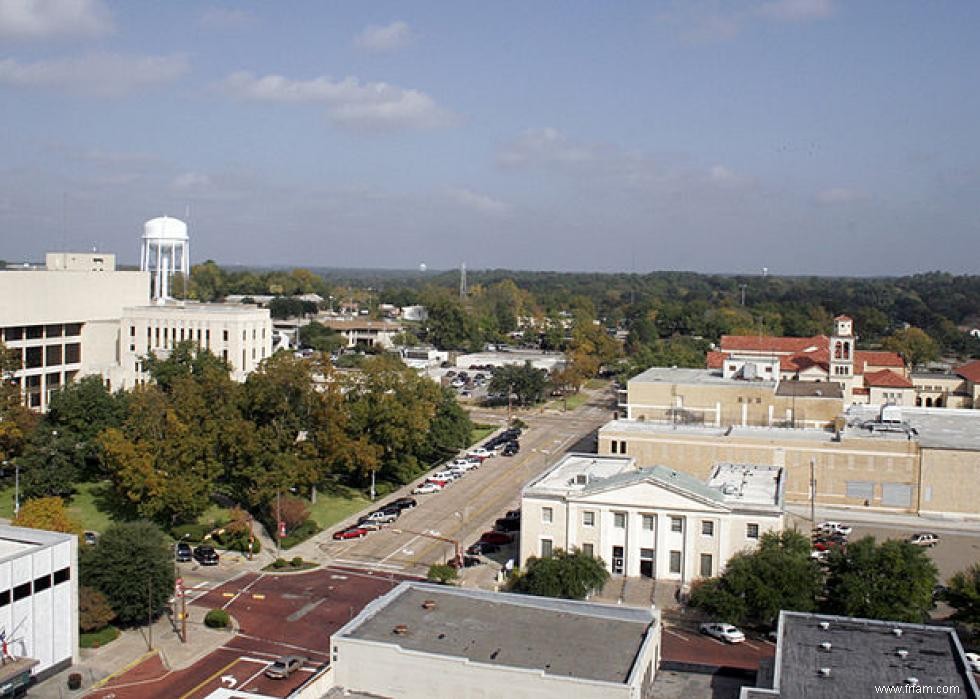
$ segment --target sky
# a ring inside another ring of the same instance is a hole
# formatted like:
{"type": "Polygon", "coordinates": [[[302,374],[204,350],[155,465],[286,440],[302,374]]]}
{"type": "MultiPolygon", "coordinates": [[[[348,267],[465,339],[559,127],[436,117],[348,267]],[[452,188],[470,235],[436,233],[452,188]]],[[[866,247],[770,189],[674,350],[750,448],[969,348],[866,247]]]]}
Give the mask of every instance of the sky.
{"type": "Polygon", "coordinates": [[[189,223],[192,261],[261,265],[445,269],[454,267],[592,271],[686,270],[734,273],[888,275],[934,270],[976,274],[980,251],[980,3],[965,0],[926,4],[920,0],[677,0],[630,2],[475,2],[167,2],[91,0],[0,0],[0,260],[39,260],[47,250],[101,250],[135,263],[144,221],[162,214],[183,218],[189,223]]]}

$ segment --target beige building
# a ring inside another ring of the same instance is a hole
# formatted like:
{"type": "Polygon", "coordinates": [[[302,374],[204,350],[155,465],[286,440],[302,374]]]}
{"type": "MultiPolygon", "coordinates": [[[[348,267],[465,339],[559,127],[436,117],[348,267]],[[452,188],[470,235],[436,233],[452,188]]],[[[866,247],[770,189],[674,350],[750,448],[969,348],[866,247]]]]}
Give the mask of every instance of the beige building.
{"type": "Polygon", "coordinates": [[[124,308],[119,323],[121,343],[119,378],[121,387],[130,388],[149,379],[140,359],[150,354],[165,358],[179,342],[192,341],[201,349],[206,349],[229,364],[232,378],[243,382],[248,374],[257,368],[260,362],[272,354],[273,332],[269,310],[249,305],[203,304],[192,302],[167,301],[167,303],[124,308]]]}
{"type": "Polygon", "coordinates": [[[534,699],[653,699],[652,686],[660,662],[661,624],[659,611],[651,607],[637,608],[459,588],[407,581],[369,604],[361,613],[331,637],[334,686],[346,693],[404,699],[489,699],[499,697],[534,699]]]}
{"type": "Polygon", "coordinates": [[[634,457],[568,454],[522,490],[520,563],[523,567],[531,557],[548,557],[557,549],[578,550],[602,558],[611,574],[689,582],[697,578],[718,575],[732,554],[756,546],[762,534],[783,529],[782,490],[782,469],[738,464],[715,464],[705,480],[665,466],[638,467],[634,457]]]}
{"type": "Polygon", "coordinates": [[[877,413],[870,405],[865,412],[848,412],[848,426],[838,432],[832,430],[674,425],[635,420],[614,420],[599,430],[598,452],[602,455],[630,455],[641,466],[660,464],[705,479],[718,462],[767,464],[785,469],[785,500],[787,504],[810,504],[811,476],[816,480],[816,504],[821,505],[848,506],[914,513],[980,517],[980,414],[970,410],[902,408],[903,424],[881,431],[860,427],[874,422],[877,413]]]}
{"type": "Polygon", "coordinates": [[[364,319],[354,316],[337,318],[327,315],[321,315],[316,319],[323,325],[341,334],[346,341],[348,347],[375,347],[383,349],[394,347],[394,338],[403,332],[403,326],[398,323],[364,319]]]}
{"type": "Polygon", "coordinates": [[[939,372],[915,372],[910,376],[914,389],[914,406],[924,407],[980,408],[980,360],[974,360],[947,373],[939,372]]]}

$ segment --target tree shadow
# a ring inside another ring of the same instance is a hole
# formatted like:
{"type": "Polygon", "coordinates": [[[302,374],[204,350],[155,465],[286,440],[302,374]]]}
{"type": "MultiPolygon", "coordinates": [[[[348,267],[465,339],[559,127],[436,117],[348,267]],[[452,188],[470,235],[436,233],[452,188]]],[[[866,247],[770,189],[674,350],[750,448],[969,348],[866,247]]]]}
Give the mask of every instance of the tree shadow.
{"type": "Polygon", "coordinates": [[[108,481],[96,483],[90,490],[95,507],[101,512],[107,514],[113,521],[126,521],[140,519],[139,513],[135,505],[126,499],[122,494],[117,491],[112,483],[108,481]]]}

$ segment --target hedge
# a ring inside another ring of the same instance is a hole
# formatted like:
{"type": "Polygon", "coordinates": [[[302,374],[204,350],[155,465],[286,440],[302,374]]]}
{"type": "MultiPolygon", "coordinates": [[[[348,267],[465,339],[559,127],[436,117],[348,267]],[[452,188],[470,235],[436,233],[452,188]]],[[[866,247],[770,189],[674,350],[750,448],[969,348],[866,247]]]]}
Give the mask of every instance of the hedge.
{"type": "Polygon", "coordinates": [[[207,612],[204,621],[205,625],[210,628],[227,628],[230,624],[230,616],[227,611],[220,609],[212,609],[207,612]]]}
{"type": "Polygon", "coordinates": [[[283,549],[289,549],[311,537],[321,530],[313,519],[309,519],[291,531],[281,541],[279,546],[283,549]]]}

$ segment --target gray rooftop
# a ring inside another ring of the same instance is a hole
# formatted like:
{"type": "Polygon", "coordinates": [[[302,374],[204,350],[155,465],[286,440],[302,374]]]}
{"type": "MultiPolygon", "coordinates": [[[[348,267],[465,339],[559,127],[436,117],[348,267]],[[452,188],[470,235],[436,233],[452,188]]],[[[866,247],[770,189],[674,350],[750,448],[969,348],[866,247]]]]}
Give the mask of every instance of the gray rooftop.
{"type": "Polygon", "coordinates": [[[0,525],[0,561],[19,557],[34,550],[56,545],[74,539],[76,535],[17,526],[7,525],[0,525]]]}
{"type": "Polygon", "coordinates": [[[652,608],[637,608],[464,589],[414,582],[403,582],[397,588],[368,605],[357,617],[338,632],[335,638],[347,638],[396,645],[406,650],[465,659],[471,662],[540,671],[548,675],[622,684],[628,681],[642,646],[656,618],[652,608]],[[408,627],[404,634],[393,633],[399,624],[408,627]],[[421,605],[430,599],[436,605],[427,610],[421,605]]]}
{"type": "Polygon", "coordinates": [[[768,693],[755,689],[751,693],[743,692],[743,697],[779,696],[788,698],[833,699],[844,696],[865,697],[875,696],[875,686],[903,686],[913,677],[923,686],[947,685],[958,689],[942,692],[949,695],[977,698],[980,694],[972,674],[966,666],[962,648],[952,628],[790,612],[781,612],[773,692],[768,693]],[[821,669],[829,669],[829,676],[822,676],[821,669]],[[820,646],[824,643],[830,643],[829,651],[820,646]],[[904,658],[898,651],[908,651],[904,658]],[[821,622],[826,622],[827,628],[821,628],[821,622]]]}
{"type": "Polygon", "coordinates": [[[839,400],[843,398],[843,393],[839,383],[828,381],[790,381],[781,381],[774,394],[783,397],[826,398],[839,400]]]}
{"type": "Polygon", "coordinates": [[[709,487],[700,480],[689,474],[663,466],[657,465],[592,481],[582,490],[584,494],[623,487],[635,483],[650,480],[672,487],[696,496],[722,504],[727,501],[720,491],[709,487]]]}
{"type": "MultiPolygon", "coordinates": [[[[958,449],[974,451],[980,451],[980,410],[940,408],[924,408],[901,406],[901,419],[916,430],[912,438],[925,448],[946,449],[958,449]]],[[[870,434],[868,430],[855,427],[863,421],[876,419],[880,410],[875,406],[852,406],[847,412],[848,423],[853,426],[848,429],[847,435],[866,437],[899,439],[906,439],[905,434],[886,433],[870,434]]]]}
{"type": "Polygon", "coordinates": [[[776,386],[776,381],[724,378],[721,372],[716,370],[685,368],[661,367],[653,367],[631,378],[628,383],[704,384],[709,385],[745,386],[749,384],[772,388],[776,386]]]}

